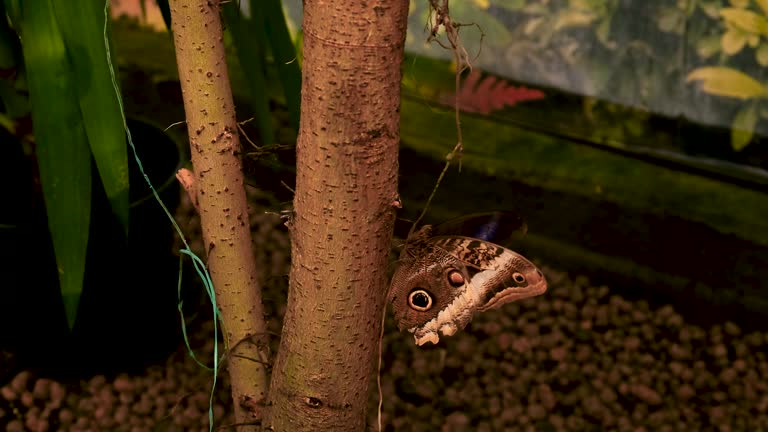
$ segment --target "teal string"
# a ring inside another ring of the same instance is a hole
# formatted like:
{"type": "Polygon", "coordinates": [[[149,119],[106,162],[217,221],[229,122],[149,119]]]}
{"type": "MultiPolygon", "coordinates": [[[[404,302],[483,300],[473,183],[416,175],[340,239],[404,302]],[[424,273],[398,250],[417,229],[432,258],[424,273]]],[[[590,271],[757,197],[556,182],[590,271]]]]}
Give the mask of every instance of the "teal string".
{"type": "Polygon", "coordinates": [[[165,205],[145,172],[132,138],[125,116],[123,103],[117,83],[116,75],[113,67],[108,36],[109,8],[110,0],[105,0],[103,38],[106,51],[106,56],[114,91],[119,107],[124,129],[138,167],[153,195],[170,221],[179,236],[185,247],[180,250],[177,297],[178,303],[177,307],[180,315],[183,338],[188,352],[197,364],[206,369],[213,372],[213,381],[210,392],[208,413],[209,421],[209,431],[213,431],[214,418],[213,413],[213,405],[214,395],[220,363],[218,352],[218,321],[222,318],[216,303],[215,293],[212,279],[203,261],[191,250],[187,241],[180,228],[168,209],[165,205]],[[190,346],[187,335],[186,326],[182,305],[181,294],[183,255],[189,256],[197,273],[201,279],[212,305],[214,317],[214,362],[213,369],[207,366],[198,360],[190,346]]]}

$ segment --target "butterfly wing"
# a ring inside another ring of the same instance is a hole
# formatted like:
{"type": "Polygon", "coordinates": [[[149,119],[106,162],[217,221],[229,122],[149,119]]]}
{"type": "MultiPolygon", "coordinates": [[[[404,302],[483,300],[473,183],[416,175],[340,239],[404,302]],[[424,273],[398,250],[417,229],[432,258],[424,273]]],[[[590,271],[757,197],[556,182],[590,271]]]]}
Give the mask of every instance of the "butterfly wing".
{"type": "Polygon", "coordinates": [[[493,243],[473,238],[454,236],[444,236],[431,239],[436,248],[440,248],[464,264],[469,271],[470,278],[467,282],[477,299],[477,310],[482,311],[499,307],[509,302],[539,295],[545,292],[547,288],[546,280],[540,270],[525,257],[509,249],[493,243]]]}
{"type": "Polygon", "coordinates": [[[467,325],[476,311],[483,311],[500,306],[512,301],[541,294],[546,290],[546,281],[535,265],[517,253],[496,244],[475,238],[459,236],[426,237],[435,232],[428,229],[419,231],[418,236],[410,243],[413,247],[404,251],[401,264],[393,277],[389,296],[400,329],[406,328],[414,334],[417,344],[439,341],[439,334],[450,336],[467,325]]]}
{"type": "Polygon", "coordinates": [[[485,213],[479,213],[449,220],[431,228],[431,236],[458,236],[467,237],[503,245],[508,245],[509,241],[520,238],[526,234],[527,226],[523,218],[517,213],[510,211],[497,211],[485,213]]]}

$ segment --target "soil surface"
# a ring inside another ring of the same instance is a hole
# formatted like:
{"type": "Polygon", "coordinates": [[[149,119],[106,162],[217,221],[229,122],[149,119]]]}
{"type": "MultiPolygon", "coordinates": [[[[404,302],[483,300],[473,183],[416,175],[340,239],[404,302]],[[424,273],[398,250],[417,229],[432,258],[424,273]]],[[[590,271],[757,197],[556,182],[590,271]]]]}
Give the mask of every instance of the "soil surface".
{"type": "MultiPolygon", "coordinates": [[[[707,328],[689,323],[672,305],[655,305],[618,296],[610,286],[593,286],[587,278],[543,266],[550,287],[547,294],[478,315],[466,329],[434,346],[416,347],[410,334],[398,332],[388,316],[382,356],[383,425],[386,431],[748,431],[768,430],[768,364],[764,347],[768,332],[744,332],[733,322],[719,322],[707,328]]],[[[222,373],[211,399],[212,373],[197,364],[182,345],[165,363],[153,365],[142,373],[87,376],[76,382],[60,382],[17,364],[9,382],[0,382],[0,428],[9,431],[208,431],[209,405],[216,425],[225,431],[232,422],[226,373],[222,373]]],[[[285,305],[290,251],[288,237],[278,213],[282,204],[253,188],[248,188],[252,209],[252,233],[271,330],[278,332],[285,305]]],[[[188,316],[188,335],[197,357],[208,366],[213,362],[213,326],[202,295],[198,315],[188,316]]],[[[198,220],[185,197],[177,215],[195,253],[202,253],[198,220]]],[[[373,376],[369,428],[376,431],[378,396],[373,376]]],[[[11,367],[13,357],[5,352],[5,367],[11,367]]],[[[274,353],[280,340],[273,340],[274,353]]]]}

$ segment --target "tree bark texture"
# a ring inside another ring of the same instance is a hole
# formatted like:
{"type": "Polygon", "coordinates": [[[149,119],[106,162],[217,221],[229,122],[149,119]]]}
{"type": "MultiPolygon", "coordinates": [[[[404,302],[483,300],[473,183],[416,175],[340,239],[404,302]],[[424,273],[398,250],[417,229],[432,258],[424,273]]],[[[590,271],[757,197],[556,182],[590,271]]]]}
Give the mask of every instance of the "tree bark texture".
{"type": "Polygon", "coordinates": [[[273,370],[267,426],[276,431],[363,431],[365,426],[369,388],[378,350],[378,339],[386,286],[386,271],[395,216],[393,204],[397,197],[400,83],[409,0],[306,0],[304,4],[304,51],[301,118],[297,147],[297,176],[294,203],[295,216],[291,226],[292,244],[292,263],[288,301],[280,349],[273,370]]]}
{"type": "MultiPolygon", "coordinates": [[[[215,288],[217,303],[222,315],[224,336],[227,349],[227,367],[231,380],[236,422],[253,424],[260,416],[259,404],[266,398],[267,379],[263,363],[268,361],[266,347],[266,330],[251,241],[234,107],[226,65],[218,0],[171,0],[172,25],[180,80],[183,94],[194,172],[194,187],[184,184],[199,212],[208,266],[215,288]]],[[[254,426],[246,426],[237,430],[256,430],[254,426]]]]}

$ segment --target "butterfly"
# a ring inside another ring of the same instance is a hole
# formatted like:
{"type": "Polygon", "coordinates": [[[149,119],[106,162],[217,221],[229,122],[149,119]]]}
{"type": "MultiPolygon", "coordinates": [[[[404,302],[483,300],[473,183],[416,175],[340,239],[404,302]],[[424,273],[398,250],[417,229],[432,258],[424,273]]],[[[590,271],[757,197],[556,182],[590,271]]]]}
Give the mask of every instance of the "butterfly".
{"type": "Polygon", "coordinates": [[[395,319],[400,330],[406,329],[413,334],[417,345],[422,345],[427,342],[438,343],[440,335],[450,336],[465,327],[476,313],[499,307],[510,302],[543,294],[547,288],[547,282],[541,271],[525,257],[494,242],[525,234],[527,227],[521,216],[511,212],[494,212],[457,218],[436,226],[426,225],[410,235],[406,240],[390,284],[388,299],[393,308],[395,319]]]}

